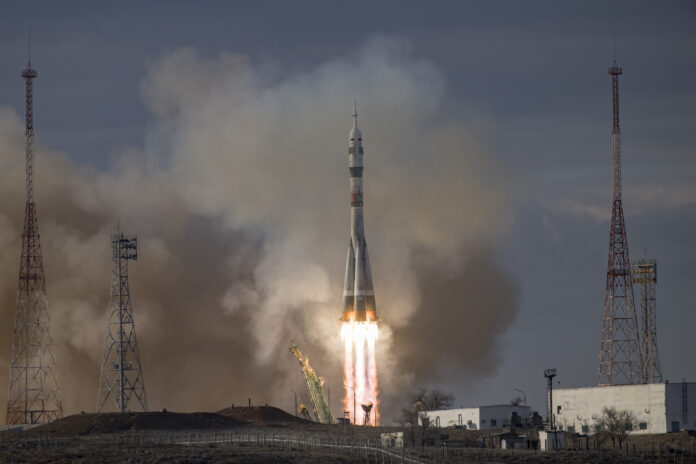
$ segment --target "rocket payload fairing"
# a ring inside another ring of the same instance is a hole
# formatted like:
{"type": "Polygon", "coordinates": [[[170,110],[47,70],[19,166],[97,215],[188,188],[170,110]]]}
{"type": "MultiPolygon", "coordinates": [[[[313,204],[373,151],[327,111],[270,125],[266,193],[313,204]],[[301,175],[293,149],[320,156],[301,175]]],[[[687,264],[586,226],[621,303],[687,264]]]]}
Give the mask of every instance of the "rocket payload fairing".
{"type": "Polygon", "coordinates": [[[363,155],[362,136],[357,124],[357,108],[354,102],[353,124],[349,137],[350,202],[351,206],[351,230],[348,249],[343,298],[343,312],[341,321],[372,322],[378,321],[376,313],[376,306],[367,245],[364,234],[362,177],[363,169],[363,155]]]}

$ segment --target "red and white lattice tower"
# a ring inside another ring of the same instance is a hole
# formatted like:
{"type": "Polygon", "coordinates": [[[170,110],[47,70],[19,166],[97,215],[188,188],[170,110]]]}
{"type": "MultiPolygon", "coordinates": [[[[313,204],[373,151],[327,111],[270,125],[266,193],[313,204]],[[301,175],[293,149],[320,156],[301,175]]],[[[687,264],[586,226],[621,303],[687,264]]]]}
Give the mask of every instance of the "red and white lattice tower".
{"type": "Polygon", "coordinates": [[[619,107],[618,78],[623,72],[614,61],[609,69],[612,85],[612,102],[613,116],[612,139],[612,184],[613,196],[608,263],[599,360],[598,386],[642,383],[643,379],[638,327],[634,301],[631,271],[622,203],[621,188],[621,138],[619,122],[619,107]]]}
{"type": "Polygon", "coordinates": [[[46,300],[46,287],[38,227],[38,218],[33,196],[33,152],[34,140],[33,117],[33,80],[37,75],[30,62],[22,75],[26,82],[26,194],[25,217],[23,231],[18,293],[13,334],[12,354],[6,420],[8,424],[25,424],[46,423],[62,417],[63,413],[56,373],[56,365],[53,344],[50,329],[50,320],[46,300]]]}

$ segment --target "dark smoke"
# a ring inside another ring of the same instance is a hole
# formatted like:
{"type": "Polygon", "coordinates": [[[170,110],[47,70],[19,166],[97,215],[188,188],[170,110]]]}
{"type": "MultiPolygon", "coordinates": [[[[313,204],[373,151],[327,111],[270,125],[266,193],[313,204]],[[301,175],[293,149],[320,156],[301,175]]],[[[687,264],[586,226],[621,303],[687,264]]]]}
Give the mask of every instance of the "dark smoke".
{"type": "Polygon", "coordinates": [[[394,345],[401,347],[398,351],[400,364],[408,367],[417,379],[451,380],[463,377],[476,378],[490,372],[499,363],[498,336],[512,324],[516,315],[519,290],[513,278],[497,266],[491,250],[469,250],[454,271],[443,269],[434,263],[414,257],[414,265],[417,269],[421,303],[407,326],[394,330],[394,345]],[[420,339],[418,343],[410,342],[420,339]]]}
{"type": "MultiPolygon", "coordinates": [[[[139,234],[139,260],[130,266],[132,299],[151,409],[216,410],[233,403],[272,403],[289,409],[293,399],[289,388],[305,392],[298,365],[286,348],[294,338],[331,390],[334,414],[340,414],[342,371],[338,321],[348,228],[347,138],[353,96],[357,96],[366,152],[365,190],[366,234],[371,253],[379,314],[382,320],[379,366],[384,418],[394,417],[405,384],[449,378],[453,364],[469,374],[483,376],[496,366],[498,337],[514,319],[517,309],[517,285],[495,262],[496,243],[506,238],[509,202],[504,173],[470,133],[469,117],[454,118],[441,111],[447,85],[437,69],[411,55],[408,45],[397,39],[375,39],[353,55],[338,58],[305,72],[273,76],[255,69],[246,58],[223,53],[217,59],[203,60],[191,48],[172,52],[150,63],[140,90],[153,115],[153,128],[142,148],[131,148],[116,155],[111,169],[100,172],[78,165],[38,144],[36,169],[37,201],[59,373],[66,413],[94,410],[107,311],[111,269],[109,236],[119,218],[123,232],[139,234]]],[[[23,210],[24,155],[22,118],[9,108],[0,106],[0,389],[7,385],[23,210]]]]}

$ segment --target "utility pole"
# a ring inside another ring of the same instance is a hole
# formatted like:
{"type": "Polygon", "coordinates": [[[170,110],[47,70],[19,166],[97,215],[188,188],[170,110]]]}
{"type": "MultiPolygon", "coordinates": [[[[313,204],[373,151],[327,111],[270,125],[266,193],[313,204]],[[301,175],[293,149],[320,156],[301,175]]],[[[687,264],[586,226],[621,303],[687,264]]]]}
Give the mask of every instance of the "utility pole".
{"type": "Polygon", "coordinates": [[[557,374],[557,370],[554,368],[550,369],[546,369],[544,372],[544,376],[546,377],[548,382],[547,387],[548,400],[547,405],[548,409],[547,422],[548,431],[553,433],[554,437],[554,450],[558,449],[557,437],[553,409],[553,379],[557,374]]]}
{"type": "Polygon", "coordinates": [[[297,393],[292,389],[289,390],[294,394],[294,414],[297,418],[298,414],[298,410],[297,397],[297,393]]]}
{"type": "Polygon", "coordinates": [[[353,392],[353,424],[357,426],[356,417],[356,392],[354,387],[352,386],[344,385],[344,387],[352,390],[353,392]]]}
{"type": "Polygon", "coordinates": [[[554,367],[553,369],[547,369],[544,371],[544,375],[547,379],[547,394],[548,398],[547,403],[547,425],[550,430],[555,430],[555,427],[553,413],[553,378],[557,375],[557,371],[554,367]]]}

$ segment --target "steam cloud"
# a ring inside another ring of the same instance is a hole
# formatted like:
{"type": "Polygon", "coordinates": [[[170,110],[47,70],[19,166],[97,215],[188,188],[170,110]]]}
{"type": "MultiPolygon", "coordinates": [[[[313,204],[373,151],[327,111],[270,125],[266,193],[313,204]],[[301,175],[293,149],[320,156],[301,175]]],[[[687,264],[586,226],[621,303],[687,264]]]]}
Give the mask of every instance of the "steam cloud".
{"type": "MultiPolygon", "coordinates": [[[[154,119],[143,148],[130,148],[113,156],[110,170],[100,171],[74,164],[69,158],[41,145],[41,127],[37,125],[36,197],[61,387],[66,414],[94,410],[107,316],[111,266],[109,237],[119,217],[123,232],[139,234],[139,260],[130,265],[131,289],[147,391],[151,409],[216,410],[234,403],[291,405],[289,388],[304,392],[298,365],[286,348],[294,338],[333,393],[334,414],[340,414],[341,358],[338,320],[349,227],[347,145],[352,99],[357,96],[366,152],[365,191],[366,238],[370,246],[379,315],[382,320],[379,361],[382,410],[387,421],[400,406],[402,392],[417,382],[450,380],[452,375],[483,375],[496,367],[497,337],[510,325],[517,311],[517,283],[495,263],[496,242],[505,238],[509,203],[502,171],[468,131],[466,121],[443,111],[446,87],[443,77],[432,65],[413,56],[404,40],[379,37],[352,54],[302,72],[254,68],[245,57],[222,52],[216,59],[202,59],[194,49],[175,50],[150,63],[140,89],[154,119]]],[[[7,388],[24,202],[24,130],[22,117],[9,107],[0,107],[0,388],[7,388]]],[[[0,395],[0,410],[4,411],[5,394],[0,395]]]]}

